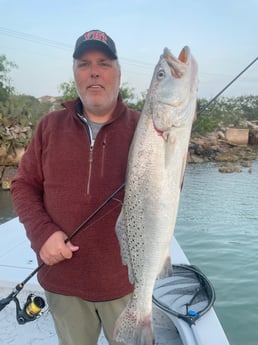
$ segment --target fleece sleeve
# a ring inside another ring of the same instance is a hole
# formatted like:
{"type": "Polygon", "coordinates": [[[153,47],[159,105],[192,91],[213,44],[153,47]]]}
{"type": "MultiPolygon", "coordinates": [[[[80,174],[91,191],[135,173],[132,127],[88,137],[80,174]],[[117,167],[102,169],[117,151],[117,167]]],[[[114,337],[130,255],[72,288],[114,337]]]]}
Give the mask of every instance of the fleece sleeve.
{"type": "Polygon", "coordinates": [[[15,210],[20,220],[24,225],[26,230],[27,236],[30,240],[32,249],[38,254],[40,249],[49,236],[60,229],[52,220],[46,211],[44,204],[44,175],[42,165],[42,154],[43,144],[42,140],[44,132],[42,122],[40,122],[30,143],[25,153],[22,158],[17,172],[11,184],[11,194],[15,210]]]}

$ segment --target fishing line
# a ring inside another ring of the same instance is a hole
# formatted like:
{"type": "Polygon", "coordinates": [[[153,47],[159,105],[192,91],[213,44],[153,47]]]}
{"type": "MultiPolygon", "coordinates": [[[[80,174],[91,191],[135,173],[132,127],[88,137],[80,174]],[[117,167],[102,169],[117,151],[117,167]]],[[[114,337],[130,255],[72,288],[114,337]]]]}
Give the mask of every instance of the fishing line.
{"type": "MultiPolygon", "coordinates": [[[[17,296],[22,289],[29,280],[46,264],[43,262],[34,270],[21,282],[19,283],[7,297],[0,300],[0,311],[6,307],[11,301],[14,301],[16,305],[16,317],[19,324],[24,324],[30,321],[37,319],[40,315],[41,310],[45,307],[45,303],[42,297],[36,296],[32,294],[29,295],[25,304],[23,308],[21,308],[17,296]]],[[[99,212],[124,188],[125,184],[124,183],[119,187],[94,211],[80,224],[64,242],[66,243],[74,238],[95,216],[99,212]]],[[[46,273],[47,274],[51,268],[50,266],[46,273]]],[[[106,216],[106,212],[102,217],[106,216]]],[[[111,210],[113,211],[116,207],[111,210]]]]}

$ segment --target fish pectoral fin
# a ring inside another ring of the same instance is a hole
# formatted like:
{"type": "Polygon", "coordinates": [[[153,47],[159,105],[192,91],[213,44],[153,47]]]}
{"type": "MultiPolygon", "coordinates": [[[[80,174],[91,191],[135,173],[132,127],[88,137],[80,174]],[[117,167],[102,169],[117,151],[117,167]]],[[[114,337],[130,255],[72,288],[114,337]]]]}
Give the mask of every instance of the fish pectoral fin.
{"type": "Polygon", "coordinates": [[[122,209],[118,217],[115,228],[117,237],[119,242],[122,260],[123,264],[126,265],[128,264],[129,258],[129,251],[127,239],[126,234],[126,229],[124,216],[123,209],[122,209]]]}
{"type": "Polygon", "coordinates": [[[133,269],[131,261],[130,253],[129,249],[127,236],[126,231],[126,225],[124,216],[123,207],[118,217],[115,228],[116,232],[116,233],[120,247],[121,256],[123,265],[126,265],[128,268],[128,275],[129,281],[133,284],[135,280],[134,272],[133,269]]]}
{"type": "Polygon", "coordinates": [[[176,138],[174,134],[173,134],[171,130],[166,131],[162,132],[162,135],[166,143],[167,142],[172,144],[175,143],[176,138]]]}
{"type": "Polygon", "coordinates": [[[173,156],[175,150],[176,140],[176,136],[171,133],[171,131],[169,132],[163,133],[163,136],[165,139],[164,135],[166,135],[165,144],[165,166],[166,168],[170,166],[170,161],[173,156]]]}

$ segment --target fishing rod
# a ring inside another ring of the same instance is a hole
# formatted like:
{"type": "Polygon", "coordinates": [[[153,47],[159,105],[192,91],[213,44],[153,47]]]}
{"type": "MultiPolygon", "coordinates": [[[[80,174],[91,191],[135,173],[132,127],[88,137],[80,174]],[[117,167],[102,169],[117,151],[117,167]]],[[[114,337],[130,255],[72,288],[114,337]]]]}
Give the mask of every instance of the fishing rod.
{"type": "MultiPolygon", "coordinates": [[[[19,283],[7,297],[0,300],[0,311],[4,309],[11,301],[14,301],[16,305],[16,317],[19,324],[24,324],[30,321],[37,319],[40,315],[41,310],[45,307],[45,302],[43,298],[39,296],[32,294],[29,295],[25,304],[23,308],[21,308],[17,296],[24,287],[27,282],[43,267],[47,264],[43,262],[26,277],[23,281],[19,283]]],[[[114,191],[111,195],[82,222],[72,233],[72,234],[68,236],[64,242],[66,243],[72,240],[95,216],[101,210],[124,188],[125,184],[124,183],[114,191]]]]}
{"type": "Polygon", "coordinates": [[[214,102],[223,92],[239,78],[242,74],[258,60],[258,57],[257,57],[246,67],[234,78],[215,96],[206,104],[197,112],[197,115],[201,114],[204,110],[208,108],[210,104],[214,102]]]}

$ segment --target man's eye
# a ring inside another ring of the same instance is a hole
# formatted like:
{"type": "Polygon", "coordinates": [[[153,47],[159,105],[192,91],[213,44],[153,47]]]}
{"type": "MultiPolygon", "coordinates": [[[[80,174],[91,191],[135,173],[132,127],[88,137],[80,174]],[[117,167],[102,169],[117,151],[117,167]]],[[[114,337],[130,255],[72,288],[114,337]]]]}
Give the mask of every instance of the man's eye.
{"type": "Polygon", "coordinates": [[[86,67],[90,64],[88,62],[84,61],[80,62],[79,61],[78,67],[86,67]]]}
{"type": "Polygon", "coordinates": [[[108,67],[111,65],[107,62],[102,62],[101,61],[100,66],[104,67],[108,67]]]}

